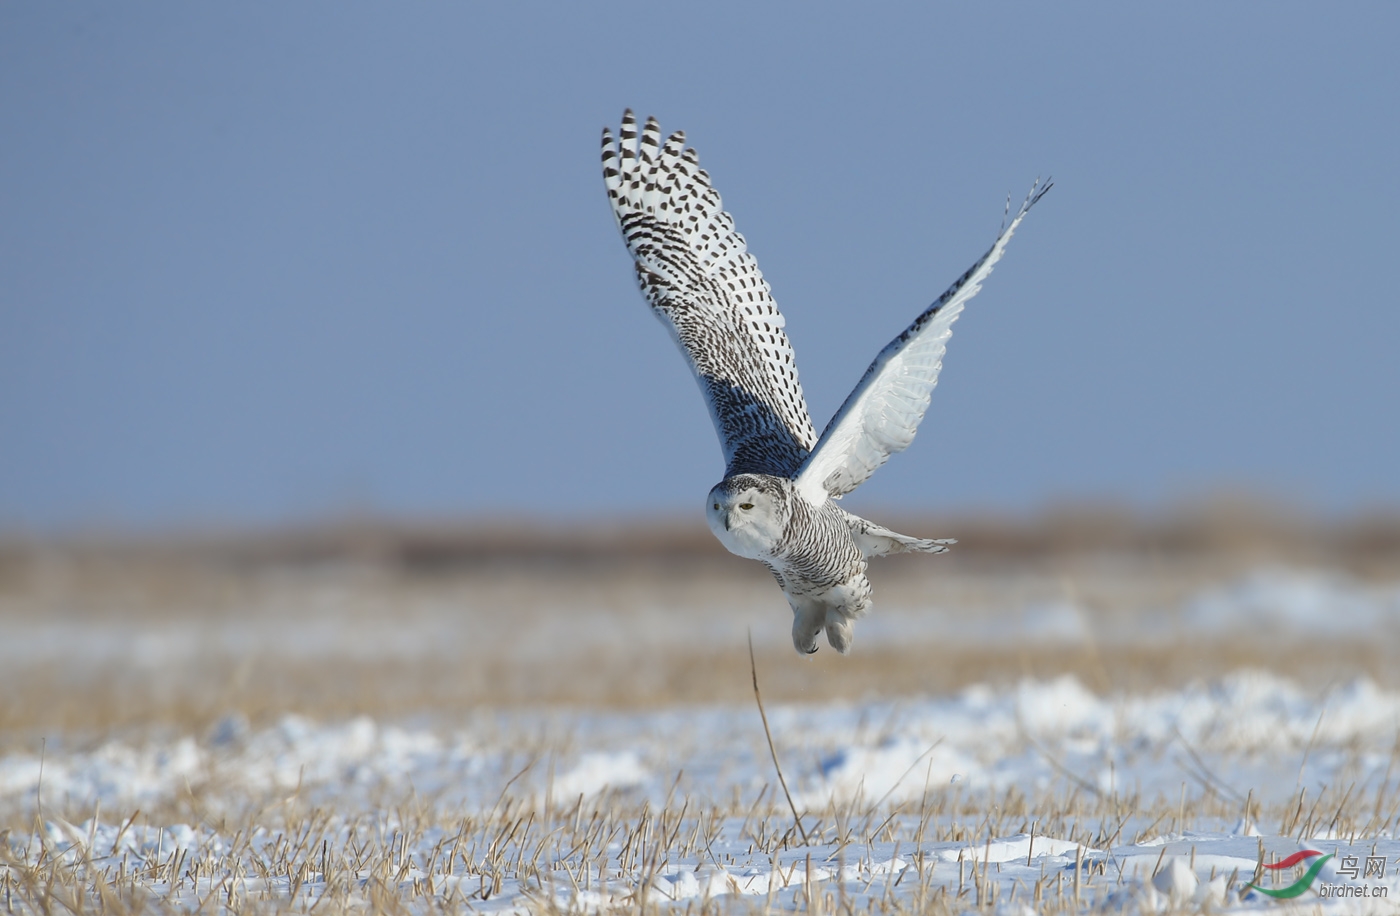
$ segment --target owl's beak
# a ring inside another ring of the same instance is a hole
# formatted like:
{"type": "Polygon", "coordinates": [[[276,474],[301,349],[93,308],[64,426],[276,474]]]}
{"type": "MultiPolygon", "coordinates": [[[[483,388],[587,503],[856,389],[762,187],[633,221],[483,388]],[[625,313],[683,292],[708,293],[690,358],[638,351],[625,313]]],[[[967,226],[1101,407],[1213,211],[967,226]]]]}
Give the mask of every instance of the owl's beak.
{"type": "Polygon", "coordinates": [[[726,512],[723,519],[724,527],[726,531],[730,531],[730,514],[726,512]]]}

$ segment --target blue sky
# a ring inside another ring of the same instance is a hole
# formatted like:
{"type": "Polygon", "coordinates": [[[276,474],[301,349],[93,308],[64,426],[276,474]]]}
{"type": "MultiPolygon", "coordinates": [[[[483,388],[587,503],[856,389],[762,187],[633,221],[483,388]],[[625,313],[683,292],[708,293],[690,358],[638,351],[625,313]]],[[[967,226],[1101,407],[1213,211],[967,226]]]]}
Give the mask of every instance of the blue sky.
{"type": "Polygon", "coordinates": [[[1039,174],[1057,179],[957,328],[920,438],[850,499],[860,509],[1025,511],[1080,497],[1162,508],[1181,498],[1239,487],[1332,513],[1400,506],[1400,322],[1394,270],[1400,193],[1400,6],[1392,4],[950,5],[750,4],[2,4],[0,15],[0,530],[284,523],[356,513],[455,519],[520,511],[537,518],[698,512],[723,463],[694,381],[635,290],[598,176],[597,132],[629,106],[688,133],[784,308],[813,416],[820,428],[877,351],[992,242],[1007,194],[1019,199],[1039,174]]]}

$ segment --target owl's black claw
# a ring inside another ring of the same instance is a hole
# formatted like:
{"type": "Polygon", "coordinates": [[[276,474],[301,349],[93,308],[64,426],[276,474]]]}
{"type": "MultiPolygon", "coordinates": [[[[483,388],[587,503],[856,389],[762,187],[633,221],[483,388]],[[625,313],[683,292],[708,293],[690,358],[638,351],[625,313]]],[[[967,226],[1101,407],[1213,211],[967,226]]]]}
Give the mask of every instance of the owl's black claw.
{"type": "Polygon", "coordinates": [[[813,645],[806,653],[808,655],[815,654],[818,650],[819,647],[817,645],[813,645]]]}

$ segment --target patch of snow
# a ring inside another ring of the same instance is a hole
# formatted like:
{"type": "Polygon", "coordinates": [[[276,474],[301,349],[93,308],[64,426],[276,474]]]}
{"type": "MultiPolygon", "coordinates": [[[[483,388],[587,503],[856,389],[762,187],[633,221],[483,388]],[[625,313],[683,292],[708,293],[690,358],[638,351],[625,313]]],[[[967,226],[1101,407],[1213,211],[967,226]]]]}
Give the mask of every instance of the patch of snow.
{"type": "Polygon", "coordinates": [[[572,802],[580,796],[587,798],[611,789],[624,789],[640,785],[648,780],[649,774],[642,765],[636,751],[629,750],[616,753],[597,752],[585,754],[572,769],[554,779],[553,794],[556,802],[572,802]]]}
{"type": "MultiPolygon", "coordinates": [[[[610,848],[604,875],[579,883],[580,863],[540,861],[548,883],[528,886],[513,876],[480,905],[493,911],[538,909],[541,896],[568,910],[635,907],[642,892],[655,902],[783,893],[783,907],[796,906],[816,883],[839,883],[853,899],[883,899],[927,882],[955,889],[975,871],[998,889],[994,912],[1020,912],[1009,896],[1052,876],[1058,889],[1078,875],[1089,905],[1148,913],[1260,907],[1262,895],[1238,897],[1263,848],[1277,859],[1301,848],[1295,838],[1266,835],[1241,812],[1246,794],[1262,805],[1291,804],[1301,787],[1315,800],[1323,787],[1353,786],[1357,797],[1374,796],[1391,773],[1400,696],[1363,678],[1317,694],[1271,673],[1245,671],[1178,690],[1099,697],[1072,678],[969,688],[953,696],[773,707],[773,740],[805,829],[826,834],[812,846],[762,852],[745,817],[667,825],[692,841],[685,851],[620,871],[620,848],[610,848]],[[1208,794],[1227,801],[1216,834],[1192,833],[1171,819],[1126,825],[1098,849],[1083,845],[1085,833],[992,835],[975,817],[961,819],[961,832],[923,832],[915,815],[926,792],[990,807],[1011,787],[1033,802],[1039,792],[1119,794],[1176,801],[1184,787],[1193,800],[1208,794]],[[872,826],[888,816],[894,835],[835,844],[832,824],[873,809],[872,826]]],[[[70,864],[117,858],[148,875],[181,851],[196,862],[222,855],[259,856],[288,842],[275,817],[298,803],[335,813],[308,842],[344,850],[361,818],[394,835],[397,798],[454,823],[492,810],[509,791],[512,819],[569,809],[577,799],[607,799],[620,819],[642,810],[697,810],[709,802],[740,812],[759,802],[785,809],[759,719],[746,705],[596,713],[537,710],[446,726],[381,722],[363,717],[332,723],[291,715],[259,729],[234,714],[205,734],[73,748],[55,740],[44,753],[42,827],[8,834],[11,855],[35,861],[41,854],[70,864]],[[198,797],[201,819],[183,823],[127,822],[129,815],[187,797],[198,797]],[[235,836],[216,827],[223,811],[257,811],[257,828],[235,836]],[[80,825],[57,815],[102,807],[80,825]]],[[[445,873],[433,852],[451,832],[435,828],[398,853],[406,886],[479,895],[482,877],[445,873]]],[[[0,757],[0,814],[11,824],[33,824],[39,812],[40,759],[31,751],[0,757]]],[[[1322,821],[1309,829],[1313,849],[1388,856],[1391,884],[1400,850],[1389,822],[1362,839],[1322,821]]],[[[1350,912],[1348,901],[1313,898],[1327,912],[1350,912]]],[[[487,849],[495,836],[475,836],[464,847],[487,849]]],[[[1320,878],[1345,881],[1330,861],[1320,878]]],[[[286,883],[268,886],[270,893],[291,893],[286,883]]],[[[784,810],[777,822],[794,828],[784,810]]]]}

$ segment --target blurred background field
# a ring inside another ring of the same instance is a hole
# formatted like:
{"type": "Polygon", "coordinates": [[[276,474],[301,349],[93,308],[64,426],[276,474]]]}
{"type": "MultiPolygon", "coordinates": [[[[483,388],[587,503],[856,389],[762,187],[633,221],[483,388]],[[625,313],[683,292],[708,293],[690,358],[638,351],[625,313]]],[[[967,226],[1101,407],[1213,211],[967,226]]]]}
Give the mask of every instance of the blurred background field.
{"type": "Polygon", "coordinates": [[[6,540],[0,555],[0,742],[29,744],[42,734],[75,730],[94,734],[164,725],[199,731],[232,712],[265,723],[289,711],[325,718],[431,715],[452,719],[483,708],[559,705],[576,708],[743,702],[751,696],[746,637],[751,630],[765,689],[774,702],[840,700],[950,693],[972,684],[1002,684],[1069,673],[1098,694],[1176,687],[1244,667],[1266,669],[1315,689],[1361,674],[1384,686],[1400,686],[1400,517],[1321,521],[1240,502],[1220,501],[1154,520],[1106,509],[1069,509],[1021,519],[984,516],[910,517],[900,529],[960,539],[948,556],[875,561],[876,608],[857,628],[856,649],[845,659],[826,648],[811,659],[797,658],[789,642],[790,611],[763,568],[730,556],[694,522],[644,520],[601,527],[389,524],[363,521],[269,532],[6,540]]]}

